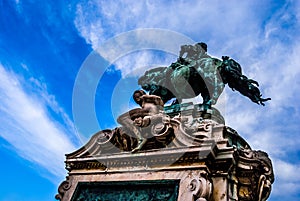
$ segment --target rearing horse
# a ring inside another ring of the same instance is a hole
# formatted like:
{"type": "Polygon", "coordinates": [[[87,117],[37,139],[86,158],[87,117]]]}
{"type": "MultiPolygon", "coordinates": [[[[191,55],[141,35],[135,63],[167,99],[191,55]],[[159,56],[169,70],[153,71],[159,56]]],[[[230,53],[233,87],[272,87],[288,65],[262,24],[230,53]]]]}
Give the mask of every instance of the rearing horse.
{"type": "Polygon", "coordinates": [[[226,56],[222,56],[222,61],[208,56],[194,61],[187,60],[180,57],[177,62],[173,63],[168,67],[160,67],[148,70],[141,78],[140,76],[138,83],[144,90],[149,91],[149,94],[160,96],[165,103],[175,97],[179,103],[182,99],[193,98],[201,94],[203,100],[203,104],[209,107],[216,103],[226,84],[231,88],[238,91],[243,95],[248,97],[254,102],[258,104],[264,105],[264,102],[270,100],[270,98],[263,98],[258,87],[258,83],[242,74],[241,66],[234,60],[226,56]]]}

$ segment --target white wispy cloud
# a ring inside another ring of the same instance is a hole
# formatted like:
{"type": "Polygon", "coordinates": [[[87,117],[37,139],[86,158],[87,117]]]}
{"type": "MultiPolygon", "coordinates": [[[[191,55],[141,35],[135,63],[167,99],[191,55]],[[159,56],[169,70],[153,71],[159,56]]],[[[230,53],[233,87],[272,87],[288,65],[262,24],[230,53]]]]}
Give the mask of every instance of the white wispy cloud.
{"type": "Polygon", "coordinates": [[[299,183],[300,178],[299,173],[300,169],[300,165],[299,163],[297,164],[283,161],[279,159],[276,159],[272,162],[277,165],[275,167],[274,165],[274,170],[277,180],[274,181],[278,184],[278,187],[274,188],[271,195],[275,198],[278,197],[284,197],[286,201],[287,200],[293,200],[295,199],[295,195],[299,195],[300,184],[299,183]]]}
{"type": "Polygon", "coordinates": [[[65,175],[64,164],[64,154],[75,150],[76,139],[72,143],[71,138],[75,139],[73,132],[71,122],[63,111],[46,91],[41,91],[42,88],[38,89],[40,93],[36,94],[26,91],[22,85],[25,85],[19,77],[11,71],[5,69],[3,65],[0,64],[0,120],[0,136],[10,143],[16,153],[28,160],[48,171],[43,171],[45,176],[56,181],[55,178],[61,178],[65,175]],[[62,122],[55,121],[49,114],[47,107],[54,109],[60,115],[64,115],[62,119],[66,120],[62,122]]]}
{"type": "MultiPolygon", "coordinates": [[[[300,51],[299,35],[300,25],[300,2],[287,0],[281,4],[274,4],[270,1],[157,1],[96,1],[90,0],[88,4],[78,3],[77,8],[77,14],[74,22],[80,34],[95,50],[109,38],[123,32],[138,28],[160,28],[173,30],[187,35],[197,41],[203,41],[208,43],[208,53],[220,57],[228,54],[242,65],[244,74],[260,82],[260,88],[264,97],[272,97],[271,101],[267,102],[265,107],[258,106],[236,92],[233,92],[227,87],[219,104],[227,124],[235,129],[249,142],[253,149],[261,149],[268,152],[273,160],[276,179],[273,192],[280,192],[281,186],[293,195],[300,191],[300,184],[299,179],[289,179],[298,177],[292,174],[299,171],[299,161],[294,163],[287,162],[290,154],[299,153],[299,133],[300,129],[299,122],[300,114],[299,110],[300,86],[299,78],[300,74],[300,61],[299,57],[300,51]]],[[[155,59],[149,55],[140,55],[140,60],[120,59],[117,68],[126,74],[138,63],[152,63],[148,60],[155,59]]],[[[284,196],[276,193],[276,197],[284,196]]]]}
{"type": "Polygon", "coordinates": [[[87,42],[91,44],[95,49],[99,47],[102,42],[115,35],[123,32],[137,28],[147,28],[151,27],[168,29],[190,35],[191,37],[197,36],[197,39],[207,39],[208,34],[212,37],[217,38],[222,41],[221,45],[226,45],[225,40],[236,37],[237,35],[246,37],[248,32],[258,27],[254,19],[263,13],[253,12],[254,7],[264,6],[264,2],[243,1],[245,2],[235,1],[226,2],[218,1],[212,1],[208,2],[202,1],[195,1],[191,2],[183,1],[140,1],[136,2],[128,1],[91,1],[88,3],[79,3],[77,6],[77,15],[75,21],[75,25],[87,42]]]}

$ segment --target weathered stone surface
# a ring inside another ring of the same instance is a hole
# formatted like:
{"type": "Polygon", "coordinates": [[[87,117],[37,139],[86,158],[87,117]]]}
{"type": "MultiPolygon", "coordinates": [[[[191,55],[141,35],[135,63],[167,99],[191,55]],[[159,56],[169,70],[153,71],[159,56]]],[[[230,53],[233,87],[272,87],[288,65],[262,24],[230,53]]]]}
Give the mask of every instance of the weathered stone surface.
{"type": "Polygon", "coordinates": [[[145,200],[149,198],[149,194],[153,194],[153,200],[165,200],[194,201],[245,200],[262,201],[268,198],[274,178],[271,162],[267,154],[261,151],[252,150],[247,142],[239,136],[236,131],[224,125],[224,119],[216,109],[206,110],[200,105],[186,104],[177,106],[166,107],[151,114],[138,111],[140,116],[134,111],[132,116],[128,113],[120,116],[119,118],[125,118],[126,122],[123,126],[110,130],[104,130],[95,134],[86,145],[74,152],[66,155],[66,168],[69,172],[67,178],[59,188],[59,192],[56,198],[63,201],[72,200],[82,200],[84,196],[86,200],[108,200],[109,197],[124,200],[126,196],[136,197],[128,200],[145,200]],[[132,131],[133,125],[147,141],[137,150],[139,140],[132,131]],[[135,119],[141,117],[141,123],[148,117],[147,123],[134,124],[135,119]],[[165,183],[166,189],[157,190],[155,186],[165,183]],[[111,189],[111,193],[97,190],[97,185],[104,189],[111,189]],[[167,181],[179,184],[168,189],[167,181]],[[140,188],[135,187],[142,181],[149,182],[140,188]],[[129,185],[124,191],[119,189],[120,185],[129,185]],[[116,183],[115,189],[111,186],[116,183]],[[172,194],[171,191],[179,191],[172,194]],[[120,194],[118,198],[114,194],[120,194]],[[163,199],[162,194],[167,195],[163,199]],[[126,125],[131,122],[131,126],[126,125]]]}

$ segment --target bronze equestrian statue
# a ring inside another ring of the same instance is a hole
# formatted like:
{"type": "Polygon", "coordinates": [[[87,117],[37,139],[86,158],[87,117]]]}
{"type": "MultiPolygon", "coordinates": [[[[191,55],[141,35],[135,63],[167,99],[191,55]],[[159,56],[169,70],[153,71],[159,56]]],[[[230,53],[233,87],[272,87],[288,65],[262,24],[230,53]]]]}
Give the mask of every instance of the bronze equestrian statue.
{"type": "Polygon", "coordinates": [[[146,71],[144,75],[138,79],[138,83],[144,90],[148,91],[150,95],[156,95],[161,97],[164,103],[176,97],[176,103],[180,103],[182,99],[193,98],[201,94],[205,108],[209,108],[216,103],[226,84],[231,88],[238,91],[243,95],[248,97],[254,102],[263,106],[265,101],[272,100],[269,98],[263,98],[258,87],[258,83],[254,80],[248,78],[242,74],[242,69],[239,63],[227,56],[222,56],[222,61],[207,54],[207,45],[204,43],[198,43],[194,45],[183,45],[180,50],[179,57],[176,62],[167,67],[159,67],[146,71]]]}

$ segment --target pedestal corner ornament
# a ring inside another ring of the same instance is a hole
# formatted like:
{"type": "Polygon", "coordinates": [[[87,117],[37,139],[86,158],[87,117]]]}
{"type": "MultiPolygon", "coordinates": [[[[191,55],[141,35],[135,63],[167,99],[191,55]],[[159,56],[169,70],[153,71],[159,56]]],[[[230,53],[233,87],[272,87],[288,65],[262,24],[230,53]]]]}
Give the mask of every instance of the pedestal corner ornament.
{"type": "Polygon", "coordinates": [[[120,126],[115,128],[100,131],[93,135],[86,145],[75,151],[66,155],[66,167],[68,175],[58,188],[58,193],[55,198],[62,201],[75,200],[149,200],[210,201],[236,200],[263,201],[269,197],[274,177],[271,160],[265,152],[251,149],[250,145],[233,129],[225,125],[225,121],[220,112],[214,106],[226,84],[259,105],[263,105],[271,98],[262,98],[257,82],[243,75],[241,67],[237,62],[224,55],[221,60],[211,57],[207,53],[207,46],[204,42],[193,45],[183,45],[179,54],[179,58],[169,66],[151,69],[141,76],[138,82],[142,89],[133,92],[133,98],[139,106],[119,116],[117,120],[120,126]],[[188,103],[181,103],[182,99],[192,98],[200,94],[204,102],[200,104],[188,103]],[[176,98],[170,106],[165,103],[173,98],[176,98]]]}

